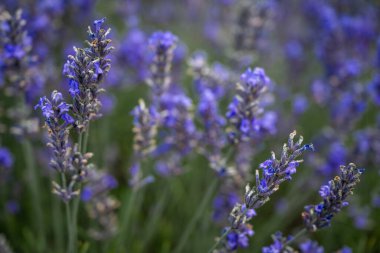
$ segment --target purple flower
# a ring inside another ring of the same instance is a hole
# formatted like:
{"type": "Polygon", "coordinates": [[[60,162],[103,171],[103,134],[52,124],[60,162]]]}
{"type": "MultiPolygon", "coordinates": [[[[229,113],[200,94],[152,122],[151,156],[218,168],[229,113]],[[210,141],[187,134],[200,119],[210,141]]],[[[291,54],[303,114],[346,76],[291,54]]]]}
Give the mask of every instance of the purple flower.
{"type": "Polygon", "coordinates": [[[320,191],[319,192],[321,197],[324,198],[325,198],[330,195],[330,186],[328,185],[323,185],[320,189],[320,191]]]}
{"type": "Polygon", "coordinates": [[[319,246],[317,242],[311,240],[307,240],[309,241],[304,242],[299,245],[301,252],[302,253],[324,253],[324,250],[322,246],[319,246]]]}
{"type": "MultiPolygon", "coordinates": [[[[222,240],[222,247],[227,248],[227,250],[234,250],[238,247],[248,247],[248,238],[242,228],[245,228],[252,217],[256,215],[255,210],[263,205],[270,200],[270,196],[279,189],[281,183],[291,179],[290,175],[293,174],[302,161],[303,160],[295,160],[307,150],[313,150],[312,144],[307,145],[302,145],[303,139],[301,136],[297,141],[293,141],[297,133],[295,131],[289,135],[288,143],[283,145],[283,151],[279,159],[276,158],[275,153],[272,152],[271,158],[263,162],[259,166],[263,173],[256,169],[256,182],[254,187],[246,186],[246,190],[244,198],[244,204],[236,203],[230,214],[229,219],[231,226],[226,228],[229,231],[227,239],[222,240]],[[240,244],[238,243],[238,239],[241,234],[242,240],[240,244]]],[[[274,246],[263,248],[263,252],[278,252],[270,250],[283,245],[276,238],[274,246]]]]}
{"type": "Polygon", "coordinates": [[[88,125],[89,121],[96,117],[100,116],[99,111],[101,107],[101,103],[98,98],[98,94],[100,91],[100,84],[111,68],[111,60],[107,57],[114,48],[108,45],[112,42],[108,37],[110,30],[101,29],[105,19],[104,19],[94,21],[94,31],[89,28],[89,36],[90,40],[87,48],[78,48],[74,47],[75,55],[69,55],[66,63],[63,69],[63,73],[69,80],[69,93],[74,99],[72,111],[80,131],[84,131],[88,125]]]}
{"type": "Polygon", "coordinates": [[[148,80],[148,84],[153,90],[153,96],[159,97],[163,94],[168,91],[171,85],[171,68],[174,54],[173,52],[177,45],[178,40],[176,36],[169,32],[163,32],[159,31],[152,34],[149,40],[149,44],[153,51],[155,55],[150,69],[151,71],[150,76],[148,80]]]}
{"type": "Polygon", "coordinates": [[[303,114],[307,109],[309,105],[309,103],[306,97],[302,95],[296,95],[293,102],[293,112],[298,115],[303,114]]]}
{"type": "Polygon", "coordinates": [[[286,246],[286,244],[292,237],[290,236],[286,238],[284,237],[283,236],[281,232],[277,232],[273,235],[272,236],[273,242],[274,243],[269,246],[263,247],[262,249],[262,253],[279,253],[284,252],[291,253],[295,252],[290,246],[286,246]]]}
{"type": "Polygon", "coordinates": [[[95,20],[93,23],[94,29],[95,29],[95,33],[99,33],[99,32],[101,28],[101,27],[105,21],[106,18],[103,18],[99,20],[95,20]]]}
{"type": "Polygon", "coordinates": [[[176,46],[178,40],[177,36],[173,35],[171,32],[165,31],[158,31],[154,33],[153,33],[149,40],[149,45],[157,51],[161,52],[166,51],[176,46]]]}
{"type": "Polygon", "coordinates": [[[334,180],[329,181],[329,184],[321,188],[320,193],[324,201],[317,205],[313,205],[305,206],[305,210],[302,214],[303,219],[306,227],[309,231],[316,231],[319,229],[329,226],[333,217],[341,210],[341,208],[348,205],[348,202],[345,201],[347,197],[353,193],[354,187],[360,180],[359,179],[360,175],[364,172],[364,169],[358,169],[354,164],[350,163],[349,165],[345,166],[341,166],[341,175],[334,178],[334,180]]]}
{"type": "Polygon", "coordinates": [[[14,200],[10,200],[6,202],[5,207],[6,211],[11,214],[17,214],[20,210],[20,206],[19,202],[18,202],[14,200]]]}
{"type": "Polygon", "coordinates": [[[7,148],[0,147],[0,167],[3,168],[10,169],[13,165],[13,157],[12,155],[7,148]]]}
{"type": "Polygon", "coordinates": [[[253,70],[248,68],[241,76],[242,83],[237,84],[237,94],[229,105],[226,116],[232,127],[227,131],[231,142],[236,143],[243,141],[248,141],[251,139],[259,138],[263,133],[268,133],[272,134],[276,132],[276,128],[275,124],[277,120],[276,114],[271,112],[264,113],[264,104],[263,102],[264,96],[268,89],[270,84],[270,79],[265,74],[264,70],[260,68],[256,68],[253,70]]]}

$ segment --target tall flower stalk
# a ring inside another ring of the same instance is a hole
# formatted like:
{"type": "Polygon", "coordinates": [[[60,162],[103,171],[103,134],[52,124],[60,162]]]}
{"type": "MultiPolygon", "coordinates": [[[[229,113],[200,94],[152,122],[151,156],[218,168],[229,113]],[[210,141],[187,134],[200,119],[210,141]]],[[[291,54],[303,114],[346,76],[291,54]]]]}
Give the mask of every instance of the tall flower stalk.
{"type": "Polygon", "coordinates": [[[237,203],[232,210],[229,218],[230,226],[225,228],[223,233],[209,252],[228,252],[233,251],[240,247],[248,247],[248,237],[253,236],[253,231],[251,227],[248,223],[256,214],[255,209],[259,208],[269,201],[272,194],[278,190],[279,190],[280,184],[291,179],[297,168],[303,161],[296,159],[306,151],[313,151],[313,144],[308,144],[302,145],[303,140],[302,135],[297,141],[293,141],[296,135],[296,132],[292,132],[289,137],[288,143],[283,146],[281,157],[277,158],[274,152],[272,152],[271,158],[260,164],[261,174],[259,169],[257,169],[255,174],[256,178],[255,186],[251,187],[247,184],[243,204],[237,203]]]}
{"type": "MultiPolygon", "coordinates": [[[[346,166],[340,166],[341,173],[332,180],[329,181],[327,185],[321,186],[319,193],[323,200],[323,201],[316,205],[309,205],[305,206],[305,211],[301,214],[304,222],[304,228],[298,231],[294,236],[290,236],[286,238],[282,236],[281,232],[277,232],[273,237],[274,242],[272,245],[263,248],[263,253],[284,252],[296,252],[289,245],[308,232],[315,232],[319,230],[330,226],[333,217],[340,212],[342,208],[350,204],[345,200],[352,194],[356,184],[360,182],[360,177],[365,169],[357,168],[355,164],[351,163],[346,166]]],[[[300,244],[301,252],[323,252],[317,245],[309,243],[300,244]]]]}
{"type": "MultiPolygon", "coordinates": [[[[0,87],[3,92],[4,97],[10,97],[16,101],[17,106],[10,108],[6,108],[6,116],[11,120],[12,124],[7,131],[14,135],[22,137],[22,145],[25,161],[26,172],[28,180],[28,186],[33,200],[32,209],[33,215],[35,222],[35,228],[39,239],[36,247],[41,251],[44,249],[46,241],[45,238],[45,226],[42,214],[42,201],[40,192],[40,174],[36,168],[33,149],[31,141],[29,137],[37,132],[37,120],[31,117],[30,104],[41,89],[42,83],[36,67],[37,63],[37,58],[32,52],[32,40],[26,29],[26,20],[23,19],[21,10],[18,10],[13,16],[6,11],[1,11],[0,16],[0,87]]],[[[5,101],[0,102],[5,104],[5,101]]]]}
{"type": "Polygon", "coordinates": [[[101,116],[99,112],[101,105],[97,95],[104,90],[100,88],[101,82],[110,69],[110,61],[107,57],[113,48],[108,44],[112,41],[106,37],[110,34],[110,29],[103,29],[102,25],[105,21],[104,17],[103,19],[94,21],[92,30],[89,26],[89,39],[87,48],[74,48],[75,56],[69,56],[63,72],[69,78],[69,92],[74,103],[69,104],[64,101],[62,94],[56,91],[53,92],[50,100],[45,97],[41,98],[39,104],[35,107],[41,109],[44,117],[50,140],[48,144],[52,150],[53,156],[51,160],[51,165],[60,175],[61,179],[61,183],[53,182],[53,193],[57,194],[63,201],[66,206],[66,215],[68,231],[68,253],[77,253],[77,219],[81,193],[83,184],[95,177],[88,177],[89,173],[96,173],[90,171],[95,169],[95,165],[88,163],[93,154],[87,152],[87,146],[90,121],[101,116]],[[69,141],[70,132],[72,129],[77,130],[78,136],[76,143],[73,146],[69,141]]]}

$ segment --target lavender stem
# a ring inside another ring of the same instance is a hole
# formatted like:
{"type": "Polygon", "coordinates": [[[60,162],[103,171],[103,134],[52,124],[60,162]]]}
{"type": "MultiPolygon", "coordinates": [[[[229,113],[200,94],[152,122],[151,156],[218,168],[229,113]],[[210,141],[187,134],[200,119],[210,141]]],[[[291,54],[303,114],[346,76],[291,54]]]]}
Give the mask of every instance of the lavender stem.
{"type": "Polygon", "coordinates": [[[196,225],[196,224],[204,212],[206,208],[208,203],[209,203],[218,184],[218,178],[215,178],[211,184],[209,186],[206,193],[203,198],[196,212],[193,216],[191,220],[188,224],[185,231],[182,235],[179,241],[178,245],[174,251],[176,253],[182,252],[183,248],[188,240],[189,237],[193,231],[196,225]]]}
{"type": "Polygon", "coordinates": [[[301,229],[298,233],[285,243],[283,247],[285,248],[285,247],[289,245],[294,241],[303,235],[308,231],[306,230],[308,229],[304,228],[302,229],[301,229]]]}
{"type": "Polygon", "coordinates": [[[41,252],[46,247],[46,242],[44,234],[44,225],[42,216],[41,201],[41,195],[39,189],[39,183],[38,177],[39,173],[36,170],[35,162],[32,147],[30,140],[26,138],[26,139],[21,142],[23,147],[28,176],[28,179],[31,181],[27,185],[31,186],[30,187],[32,198],[34,201],[33,205],[34,209],[36,226],[39,239],[38,247],[41,252]]]}
{"type": "MultiPolygon", "coordinates": [[[[72,237],[74,245],[72,253],[76,253],[77,251],[76,243],[77,241],[78,236],[77,231],[78,222],[77,222],[80,199],[79,197],[78,197],[73,200],[72,220],[71,227],[71,229],[72,237]]],[[[83,154],[83,150],[87,148],[83,146],[83,132],[80,132],[79,135],[78,140],[78,144],[79,152],[83,154]]],[[[81,190],[82,186],[81,182],[78,187],[79,191],[81,190]]],[[[88,139],[88,134],[87,137],[88,139]]]]}
{"type": "MultiPolygon", "coordinates": [[[[70,202],[65,202],[66,216],[66,220],[68,236],[68,246],[67,244],[68,253],[72,253],[74,252],[75,244],[72,231],[73,225],[72,227],[71,214],[70,202]]],[[[61,173],[61,182],[64,187],[67,188],[67,184],[66,179],[64,173],[61,173]]]]}

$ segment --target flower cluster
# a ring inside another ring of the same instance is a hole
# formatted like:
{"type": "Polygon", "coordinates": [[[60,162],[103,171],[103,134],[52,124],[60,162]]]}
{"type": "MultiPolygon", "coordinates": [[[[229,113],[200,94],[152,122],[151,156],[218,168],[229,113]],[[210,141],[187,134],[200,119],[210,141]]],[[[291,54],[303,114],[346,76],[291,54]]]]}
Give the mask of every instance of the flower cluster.
{"type": "Polygon", "coordinates": [[[177,46],[178,38],[170,32],[165,32],[159,31],[152,34],[149,40],[149,45],[154,52],[154,58],[151,67],[150,72],[150,76],[148,80],[148,85],[152,88],[154,96],[158,97],[164,93],[170,88],[171,82],[171,76],[170,74],[172,65],[173,55],[174,50],[177,46]]]}
{"type": "Polygon", "coordinates": [[[200,151],[206,155],[206,157],[211,157],[218,156],[221,150],[224,146],[226,142],[224,131],[224,127],[226,123],[226,119],[219,114],[218,103],[216,95],[209,89],[205,89],[201,94],[200,99],[197,110],[200,119],[203,127],[199,137],[203,144],[201,147],[204,150],[200,151]]]}
{"type": "Polygon", "coordinates": [[[160,127],[159,142],[155,151],[154,152],[154,156],[167,156],[167,160],[166,164],[159,162],[156,167],[158,172],[163,175],[175,174],[179,172],[179,163],[183,156],[187,155],[194,147],[196,143],[196,137],[197,133],[193,120],[192,107],[192,103],[191,99],[181,92],[176,93],[174,92],[169,92],[162,95],[160,99],[160,111],[162,114],[160,121],[160,127]]]}
{"type": "Polygon", "coordinates": [[[296,251],[291,247],[287,245],[286,244],[293,238],[292,236],[284,237],[281,232],[276,232],[273,236],[272,234],[273,244],[269,246],[267,246],[262,248],[262,253],[276,253],[280,252],[285,253],[296,253],[296,251]]]}
{"type": "Polygon", "coordinates": [[[316,242],[311,240],[307,240],[299,245],[299,247],[301,251],[301,253],[324,253],[324,250],[322,246],[321,246],[316,242]]]}
{"type": "Polygon", "coordinates": [[[221,238],[223,247],[228,247],[229,244],[227,239],[230,234],[238,232],[242,227],[246,226],[248,222],[255,214],[255,209],[259,208],[267,202],[272,194],[278,190],[281,183],[291,179],[291,175],[295,174],[297,168],[304,160],[297,160],[298,157],[302,155],[306,151],[313,151],[314,149],[312,144],[308,144],[302,145],[303,140],[302,135],[295,143],[294,139],[296,135],[296,132],[292,132],[289,137],[288,143],[284,144],[282,153],[280,158],[277,159],[274,152],[272,152],[272,157],[259,165],[262,171],[261,176],[259,170],[256,170],[256,184],[252,188],[247,185],[244,200],[244,204],[237,203],[232,210],[229,218],[231,226],[226,228],[226,238],[221,238]]]}
{"type": "Polygon", "coordinates": [[[237,83],[237,94],[229,105],[226,117],[231,125],[231,128],[228,130],[230,141],[234,143],[238,143],[242,141],[247,141],[253,138],[257,138],[262,133],[273,133],[277,130],[275,126],[276,120],[276,115],[272,112],[263,113],[265,102],[265,97],[270,85],[270,80],[262,68],[256,68],[253,70],[248,68],[241,76],[241,83],[237,83]]]}
{"type": "Polygon", "coordinates": [[[326,185],[322,186],[319,192],[324,201],[316,205],[311,205],[305,206],[305,210],[302,214],[303,219],[306,227],[309,231],[316,231],[319,229],[329,226],[333,217],[340,211],[342,207],[347,206],[346,198],[350,195],[353,194],[353,190],[356,184],[360,181],[359,179],[360,175],[364,172],[364,169],[356,168],[355,164],[350,163],[349,165],[345,166],[341,166],[341,175],[337,176],[326,185]]]}
{"type": "Polygon", "coordinates": [[[144,155],[148,154],[155,149],[156,145],[156,139],[159,115],[158,114],[155,107],[151,107],[147,108],[143,100],[139,100],[139,104],[134,109],[132,112],[134,118],[133,122],[134,126],[133,130],[134,134],[134,150],[135,156],[140,158],[144,155]]]}
{"type": "Polygon", "coordinates": [[[101,104],[98,98],[98,94],[104,90],[99,87],[105,75],[110,71],[110,59],[107,57],[114,48],[108,45],[112,41],[106,37],[110,34],[110,29],[105,30],[101,27],[105,21],[104,17],[103,19],[94,21],[93,26],[94,32],[89,26],[89,41],[87,41],[88,47],[83,49],[74,47],[75,52],[75,56],[69,55],[67,62],[64,66],[63,73],[69,80],[69,92],[73,99],[73,105],[72,110],[76,120],[76,126],[82,133],[91,119],[98,117],[101,104]]]}
{"type": "Polygon", "coordinates": [[[41,97],[39,103],[34,107],[41,110],[45,120],[45,125],[48,131],[49,139],[48,145],[52,151],[52,157],[49,165],[61,175],[61,185],[53,181],[53,192],[59,196],[63,201],[67,202],[79,193],[78,189],[76,188],[78,183],[82,182],[87,172],[87,161],[91,156],[91,154],[87,154],[83,157],[81,153],[77,152],[77,147],[72,147],[69,142],[69,132],[73,125],[74,121],[73,117],[69,113],[72,107],[64,101],[61,92],[53,91],[49,100],[47,97],[41,97]],[[71,180],[68,183],[65,177],[67,177],[71,180]]]}
{"type": "Polygon", "coordinates": [[[12,155],[7,148],[0,147],[0,167],[1,169],[5,169],[7,170],[11,168],[13,164],[13,157],[12,155]]]}
{"type": "Polygon", "coordinates": [[[315,44],[317,55],[324,70],[323,77],[316,79],[312,85],[312,93],[316,102],[329,107],[330,113],[330,118],[333,125],[341,130],[350,130],[358,120],[366,108],[365,94],[365,90],[361,84],[359,79],[368,68],[368,60],[370,44],[374,38],[375,30],[375,25],[369,20],[373,17],[367,13],[364,14],[363,10],[358,9],[357,14],[346,13],[337,11],[332,4],[325,2],[317,4],[310,1],[305,4],[310,12],[308,12],[310,22],[314,23],[315,27],[318,31],[315,44]]]}
{"type": "Polygon", "coordinates": [[[268,27],[270,20],[270,16],[274,6],[274,1],[267,1],[263,2],[258,2],[254,4],[247,2],[241,5],[239,10],[234,39],[234,49],[237,51],[251,51],[256,50],[262,45],[262,41],[264,36],[266,27],[268,27]]]}
{"type": "Polygon", "coordinates": [[[37,57],[32,55],[32,38],[27,34],[26,27],[26,22],[22,17],[22,11],[18,10],[13,17],[6,11],[0,12],[0,59],[1,57],[0,66],[0,86],[6,85],[7,93],[13,95],[18,95],[20,91],[24,93],[35,93],[40,88],[41,84],[36,76],[33,67],[37,62],[37,57]]]}
{"type": "Polygon", "coordinates": [[[97,224],[96,228],[92,228],[89,232],[90,236],[97,240],[104,240],[109,238],[114,235],[117,230],[117,219],[115,211],[119,205],[118,201],[111,197],[109,193],[112,189],[116,188],[118,184],[115,178],[111,175],[105,172],[97,170],[96,168],[92,168],[89,172],[87,178],[87,185],[82,189],[81,198],[86,204],[87,210],[91,219],[93,219],[97,224]]]}
{"type": "Polygon", "coordinates": [[[207,54],[202,51],[196,51],[188,61],[188,64],[190,68],[190,73],[193,77],[194,81],[194,87],[198,94],[202,94],[204,90],[210,90],[218,100],[219,99],[224,96],[226,92],[230,89],[230,84],[232,81],[232,75],[231,71],[225,66],[218,62],[214,63],[210,66],[207,62],[207,54]]]}
{"type": "Polygon", "coordinates": [[[310,240],[310,239],[304,242],[299,244],[299,251],[298,251],[294,249],[290,246],[288,245],[294,238],[294,237],[290,235],[291,236],[284,237],[281,232],[277,232],[273,235],[272,236],[273,242],[274,243],[269,246],[263,247],[262,250],[263,253],[280,253],[278,252],[287,253],[294,253],[298,252],[303,253],[324,253],[324,248],[317,243],[317,242],[310,240]]]}

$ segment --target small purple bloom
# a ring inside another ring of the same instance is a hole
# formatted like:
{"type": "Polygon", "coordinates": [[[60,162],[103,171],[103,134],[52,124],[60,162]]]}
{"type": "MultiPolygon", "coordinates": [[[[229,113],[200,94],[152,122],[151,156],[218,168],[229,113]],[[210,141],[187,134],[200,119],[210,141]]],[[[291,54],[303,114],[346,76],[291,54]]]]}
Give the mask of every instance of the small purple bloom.
{"type": "Polygon", "coordinates": [[[2,167],[8,169],[12,167],[13,165],[13,157],[12,155],[7,148],[2,148],[4,147],[0,148],[0,167],[2,167]]]}

